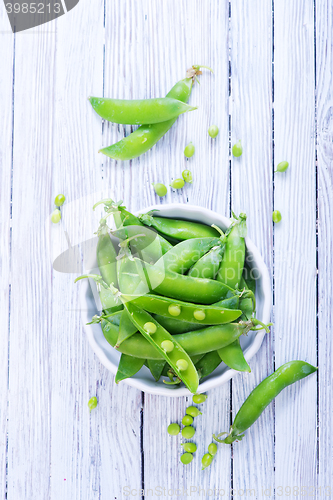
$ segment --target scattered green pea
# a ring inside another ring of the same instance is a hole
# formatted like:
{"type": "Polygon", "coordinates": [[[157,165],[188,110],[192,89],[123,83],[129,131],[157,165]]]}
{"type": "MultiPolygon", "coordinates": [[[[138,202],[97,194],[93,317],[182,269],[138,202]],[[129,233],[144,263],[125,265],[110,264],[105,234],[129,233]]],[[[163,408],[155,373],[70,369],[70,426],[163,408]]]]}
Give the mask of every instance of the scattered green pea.
{"type": "Polygon", "coordinates": [[[208,447],[208,451],[210,455],[214,456],[217,452],[218,449],[216,444],[212,442],[208,447]]]}
{"type": "Polygon", "coordinates": [[[240,157],[242,155],[243,149],[241,143],[241,141],[239,140],[233,145],[232,149],[232,153],[234,157],[240,157]]]}
{"type": "Polygon", "coordinates": [[[154,189],[156,194],[160,197],[164,197],[167,193],[167,188],[164,184],[160,183],[152,183],[154,189]]]}
{"type": "Polygon", "coordinates": [[[180,459],[183,464],[189,464],[193,459],[193,455],[190,453],[184,453],[181,457],[180,459]]]}
{"type": "Polygon", "coordinates": [[[185,442],[187,443],[181,443],[181,447],[182,445],[184,449],[184,451],[191,453],[192,453],[196,452],[197,448],[197,445],[195,443],[189,442],[185,442]]]}
{"type": "Polygon", "coordinates": [[[185,415],[182,419],[182,423],[184,426],[188,426],[192,424],[193,422],[193,417],[189,415],[185,415]]]}
{"type": "Polygon", "coordinates": [[[274,211],[273,211],[272,215],[272,219],[274,223],[277,223],[281,221],[282,217],[280,211],[276,210],[274,211]]]}
{"type": "Polygon", "coordinates": [[[276,172],[285,172],[288,168],[289,167],[289,163],[287,161],[283,161],[281,162],[277,165],[277,169],[276,172]]]}
{"type": "Polygon", "coordinates": [[[202,470],[203,470],[212,464],[213,457],[209,452],[202,457],[202,462],[201,460],[202,466],[202,470]]]}
{"type": "Polygon", "coordinates": [[[219,132],[219,128],[215,125],[211,125],[208,129],[208,133],[211,138],[216,138],[216,136],[217,136],[219,132]]]}
{"type": "Polygon", "coordinates": [[[97,397],[93,396],[95,397],[91,397],[88,402],[88,407],[90,411],[90,412],[97,407],[98,403],[97,397]]]}
{"type": "Polygon", "coordinates": [[[168,307],[168,311],[171,316],[179,316],[181,312],[181,309],[179,305],[173,304],[168,307]]]}
{"type": "Polygon", "coordinates": [[[56,209],[52,212],[51,217],[51,221],[55,224],[59,223],[59,222],[61,219],[61,213],[59,209],[56,209]]]}
{"type": "Polygon", "coordinates": [[[190,439],[194,436],[195,432],[195,431],[194,427],[190,426],[185,426],[182,430],[182,436],[186,439],[190,439]]]}
{"type": "Polygon", "coordinates": [[[193,406],[189,406],[186,410],[186,414],[192,416],[192,417],[196,417],[202,414],[197,407],[193,406]]]}
{"type": "Polygon", "coordinates": [[[193,314],[194,318],[198,320],[204,320],[206,316],[205,312],[202,310],[195,310],[193,314]]]}
{"type": "Polygon", "coordinates": [[[183,179],[179,178],[174,180],[173,180],[170,185],[171,187],[175,189],[179,189],[183,188],[185,183],[183,179]]]}
{"type": "Polygon", "coordinates": [[[151,322],[148,322],[144,324],[144,328],[147,333],[151,335],[155,333],[157,329],[157,328],[155,324],[151,322]]]}
{"type": "Polygon", "coordinates": [[[176,364],[177,368],[181,371],[185,371],[188,367],[188,362],[184,359],[180,359],[178,360],[177,360],[176,364]]]}
{"type": "Polygon", "coordinates": [[[199,404],[205,402],[207,398],[207,395],[205,394],[196,394],[194,395],[193,395],[192,399],[195,404],[199,404]]]}
{"type": "Polygon", "coordinates": [[[166,352],[168,353],[173,351],[174,347],[174,346],[173,342],[169,340],[166,340],[161,343],[161,345],[162,349],[166,352]]]}
{"type": "Polygon", "coordinates": [[[192,183],[193,178],[192,175],[191,171],[186,169],[182,172],[182,176],[185,182],[190,183],[192,183]]]}
{"type": "Polygon", "coordinates": [[[65,197],[63,194],[58,194],[55,198],[54,202],[57,207],[59,207],[63,205],[65,201],[66,198],[65,197]]]}
{"type": "Polygon", "coordinates": [[[168,426],[167,431],[169,435],[178,435],[180,431],[180,428],[179,424],[175,423],[173,423],[168,426]]]}
{"type": "Polygon", "coordinates": [[[195,149],[195,148],[192,142],[191,142],[185,147],[184,151],[184,155],[188,158],[192,157],[194,155],[195,149]]]}

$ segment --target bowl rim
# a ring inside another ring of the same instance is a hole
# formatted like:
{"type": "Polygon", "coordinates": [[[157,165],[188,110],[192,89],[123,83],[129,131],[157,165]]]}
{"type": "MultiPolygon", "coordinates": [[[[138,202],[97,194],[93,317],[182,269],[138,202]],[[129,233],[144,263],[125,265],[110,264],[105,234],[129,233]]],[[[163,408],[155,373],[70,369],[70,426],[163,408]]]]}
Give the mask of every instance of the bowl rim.
{"type": "MultiPolygon", "coordinates": [[[[90,320],[86,306],[87,302],[87,295],[90,285],[88,280],[83,280],[80,291],[81,319],[83,322],[83,328],[88,339],[90,346],[103,365],[115,375],[117,371],[118,366],[110,360],[94,338],[92,325],[85,324],[90,320]]],[[[246,247],[254,256],[261,274],[261,285],[264,297],[261,321],[267,324],[270,320],[272,304],[272,298],[271,283],[268,269],[258,249],[251,239],[245,237],[246,247]]],[[[174,210],[181,210],[185,214],[178,217],[186,219],[186,212],[197,212],[209,218],[213,217],[219,219],[224,226],[228,227],[231,222],[229,218],[209,209],[195,205],[176,203],[169,203],[171,204],[153,205],[148,207],[143,210],[132,212],[136,215],[154,210],[161,212],[161,216],[167,216],[163,211],[174,210]]],[[[186,387],[172,388],[159,382],[150,385],[143,380],[138,378],[128,378],[123,381],[128,385],[150,394],[172,397],[192,396],[192,394],[186,387]]],[[[219,386],[225,383],[239,372],[233,369],[227,368],[224,373],[211,378],[200,383],[198,388],[197,393],[201,393],[219,386]]],[[[259,330],[256,334],[252,343],[245,351],[244,355],[246,360],[250,361],[260,348],[266,333],[265,330],[259,330]]]]}

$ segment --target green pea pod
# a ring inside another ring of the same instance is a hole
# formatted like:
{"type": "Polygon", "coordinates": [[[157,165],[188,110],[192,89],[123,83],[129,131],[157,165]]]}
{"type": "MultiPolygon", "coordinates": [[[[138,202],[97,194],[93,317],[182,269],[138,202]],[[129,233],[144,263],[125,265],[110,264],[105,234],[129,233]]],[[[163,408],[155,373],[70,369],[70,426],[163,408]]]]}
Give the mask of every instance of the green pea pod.
{"type": "Polygon", "coordinates": [[[227,236],[225,250],[219,270],[216,279],[234,289],[239,287],[243,271],[245,256],[245,246],[246,224],[246,215],[241,213],[238,219],[231,228],[227,236]]]}
{"type": "Polygon", "coordinates": [[[144,226],[132,225],[120,228],[112,232],[113,235],[124,241],[119,245],[124,245],[128,241],[132,254],[138,254],[139,258],[150,263],[154,263],[160,259],[165,254],[173,248],[172,245],[154,231],[144,226]]]}
{"type": "Polygon", "coordinates": [[[110,314],[117,311],[121,311],[123,309],[123,305],[116,300],[114,295],[111,290],[104,288],[103,286],[97,285],[100,301],[101,301],[102,309],[105,313],[106,314],[110,314]]]}
{"type": "Polygon", "coordinates": [[[243,314],[242,319],[250,319],[252,316],[254,311],[253,304],[253,300],[250,298],[243,298],[245,299],[240,299],[240,306],[239,306],[242,311],[243,314]]]}
{"type": "Polygon", "coordinates": [[[301,379],[315,372],[317,368],[301,360],[295,360],[287,363],[278,368],[274,373],[263,380],[250,394],[239,410],[230,429],[228,436],[223,439],[219,439],[225,433],[221,433],[213,436],[216,441],[227,444],[230,444],[236,440],[241,440],[244,436],[244,432],[258,419],[265,409],[283,389],[301,379]]]}
{"type": "MultiPolygon", "coordinates": [[[[150,289],[164,296],[188,302],[203,304],[211,304],[227,297],[230,291],[234,292],[229,286],[214,280],[195,278],[188,276],[162,270],[156,266],[152,266],[137,259],[135,259],[137,266],[138,273],[142,281],[142,294],[146,293],[146,286],[150,289]]],[[[136,294],[140,293],[140,287],[138,287],[136,294]]]]}
{"type": "Polygon", "coordinates": [[[138,287],[142,288],[140,276],[138,275],[136,263],[128,257],[124,256],[123,258],[119,259],[117,264],[117,268],[119,287],[120,291],[124,294],[135,294],[138,287]]]}
{"type": "Polygon", "coordinates": [[[256,280],[253,275],[253,271],[252,270],[246,262],[245,261],[243,272],[243,277],[245,282],[248,289],[252,291],[255,296],[256,290],[256,280]]]}
{"type": "Polygon", "coordinates": [[[220,357],[217,352],[218,351],[213,351],[206,353],[195,365],[199,375],[200,380],[201,379],[211,374],[221,363],[222,362],[220,357]]]}
{"type": "Polygon", "coordinates": [[[122,342],[130,337],[138,331],[138,330],[132,322],[128,313],[125,309],[122,313],[122,316],[120,321],[118,338],[116,343],[115,348],[119,348],[119,347],[122,342]]]}
{"type": "MultiPolygon", "coordinates": [[[[106,226],[101,226],[98,232],[98,239],[96,253],[98,266],[104,281],[109,285],[112,283],[116,286],[118,286],[117,278],[116,261],[117,255],[106,226]]],[[[99,287],[99,294],[102,306],[102,309],[109,313],[122,309],[122,305],[116,302],[113,293],[103,287],[99,287]]]]}
{"type": "Polygon", "coordinates": [[[137,307],[131,301],[124,304],[130,316],[133,323],[141,333],[144,338],[155,347],[155,348],[172,368],[177,376],[182,380],[191,393],[195,393],[198,387],[199,380],[197,372],[193,363],[190,357],[178,342],[176,341],[175,336],[170,335],[151,315],[137,307]],[[161,345],[163,341],[169,341],[173,344],[173,349],[167,352],[161,345]],[[147,325],[154,325],[155,331],[148,334],[147,325]]]}
{"type": "MultiPolygon", "coordinates": [[[[222,348],[234,341],[241,335],[246,333],[253,328],[253,321],[248,322],[232,323],[207,327],[196,331],[192,331],[184,334],[178,334],[171,337],[187,352],[189,356],[194,356],[222,348]]],[[[136,333],[120,344],[118,351],[129,355],[146,359],[165,359],[164,355],[158,350],[139,333],[136,333]]],[[[122,312],[118,312],[106,318],[101,318],[101,324],[104,336],[113,348],[116,344],[119,333],[119,325],[122,312]]]]}
{"type": "Polygon", "coordinates": [[[232,295],[232,296],[225,299],[212,304],[214,306],[222,307],[230,309],[240,309],[239,304],[240,300],[239,295],[232,295]]]}
{"type": "Polygon", "coordinates": [[[182,220],[178,220],[162,217],[153,217],[148,213],[139,217],[140,221],[146,225],[152,227],[164,235],[181,241],[193,238],[204,238],[209,237],[218,238],[222,235],[214,228],[204,224],[182,220]]]}
{"type": "Polygon", "coordinates": [[[218,354],[223,362],[232,369],[243,372],[251,372],[251,369],[246,360],[243,353],[242,349],[240,345],[240,340],[238,339],[224,348],[217,350],[218,354]]]}
{"type": "MultiPolygon", "coordinates": [[[[175,122],[177,118],[175,118],[156,124],[143,125],[126,137],[118,142],[108,147],[101,149],[100,152],[116,160],[131,160],[143,154],[153,147],[166,133],[172,126],[175,122]]],[[[177,99],[183,102],[187,102],[191,94],[193,81],[191,76],[178,82],[169,92],[166,97],[169,97],[177,99]]]]}
{"type": "Polygon", "coordinates": [[[135,125],[159,123],[165,121],[177,118],[180,114],[198,109],[196,107],[190,106],[179,100],[170,97],[136,100],[116,99],[108,98],[88,97],[93,108],[99,116],[106,120],[114,123],[135,125]]]}
{"type": "MultiPolygon", "coordinates": [[[[158,266],[166,270],[183,274],[190,269],[191,266],[195,263],[213,247],[220,244],[221,242],[219,238],[194,238],[182,241],[172,248],[166,253],[156,262],[156,267],[158,266]]],[[[144,260],[148,259],[141,259],[144,260]]]]}
{"type": "Polygon", "coordinates": [[[215,279],[221,263],[225,247],[224,245],[222,246],[219,245],[214,247],[194,264],[188,272],[188,276],[199,278],[215,279]]]}
{"type": "Polygon", "coordinates": [[[167,364],[165,360],[156,360],[148,359],[147,362],[148,367],[150,370],[155,380],[158,381],[162,375],[162,373],[166,364],[167,364]]]}
{"type": "Polygon", "coordinates": [[[220,307],[209,306],[205,305],[196,305],[178,300],[176,301],[172,299],[151,294],[147,294],[139,297],[131,296],[123,296],[123,299],[130,301],[138,307],[143,309],[148,312],[174,319],[176,316],[178,321],[184,321],[190,323],[205,325],[223,324],[231,322],[237,319],[242,314],[242,310],[232,309],[227,309],[220,307]]]}
{"type": "Polygon", "coordinates": [[[117,383],[127,378],[134,376],[142,367],[145,361],[144,359],[140,358],[133,357],[126,354],[122,354],[119,362],[118,369],[116,374],[115,381],[117,383]]]}

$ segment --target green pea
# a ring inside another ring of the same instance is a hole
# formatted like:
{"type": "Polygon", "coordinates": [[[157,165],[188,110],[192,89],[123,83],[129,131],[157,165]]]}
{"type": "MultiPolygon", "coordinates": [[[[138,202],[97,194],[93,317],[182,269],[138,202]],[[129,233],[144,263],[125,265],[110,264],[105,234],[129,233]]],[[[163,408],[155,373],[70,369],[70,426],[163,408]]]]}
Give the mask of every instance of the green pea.
{"type": "Polygon", "coordinates": [[[181,312],[181,309],[179,305],[173,304],[168,307],[168,311],[171,316],[179,316],[181,312]]]}
{"type": "Polygon", "coordinates": [[[182,423],[184,426],[188,426],[192,424],[193,422],[193,417],[189,415],[185,415],[182,419],[182,423]]]}
{"type": "Polygon", "coordinates": [[[219,128],[215,125],[211,125],[208,129],[208,133],[211,138],[216,138],[216,136],[217,136],[219,132],[219,128]]]}
{"type": "Polygon", "coordinates": [[[218,449],[216,444],[212,442],[208,447],[208,451],[210,455],[214,456],[217,452],[217,448],[218,449]]]}
{"type": "Polygon", "coordinates": [[[169,340],[166,340],[161,343],[161,345],[162,349],[166,352],[168,353],[173,351],[174,347],[174,346],[173,342],[169,340]]]}
{"type": "Polygon", "coordinates": [[[192,416],[192,417],[196,417],[202,414],[197,407],[193,406],[189,406],[186,410],[186,414],[192,416]]]}
{"type": "Polygon", "coordinates": [[[212,464],[213,456],[211,454],[207,453],[202,458],[202,462],[201,460],[202,466],[202,470],[203,470],[212,464]]]}
{"type": "Polygon", "coordinates": [[[170,186],[175,189],[179,189],[183,188],[185,183],[183,179],[179,178],[174,180],[173,180],[170,186]]]}
{"type": "Polygon", "coordinates": [[[282,217],[280,211],[276,210],[274,212],[273,210],[272,219],[274,223],[276,223],[280,222],[282,219],[282,217]]]}
{"type": "Polygon", "coordinates": [[[196,452],[197,448],[197,445],[195,443],[189,442],[185,442],[187,443],[181,443],[181,447],[182,445],[184,449],[184,451],[191,453],[192,453],[196,452]]]}
{"type": "Polygon", "coordinates": [[[195,404],[199,404],[205,402],[207,398],[207,395],[205,394],[195,394],[192,399],[195,404]]]}
{"type": "Polygon", "coordinates": [[[59,207],[63,205],[65,201],[66,198],[65,197],[63,194],[58,194],[55,198],[54,202],[57,207],[59,207]]]}
{"type": "Polygon", "coordinates": [[[190,170],[185,170],[182,172],[182,176],[185,182],[189,183],[193,183],[192,182],[193,179],[192,174],[190,170]]]}
{"type": "Polygon", "coordinates": [[[194,318],[198,320],[204,320],[206,316],[205,312],[202,310],[195,310],[193,314],[194,318]]]}
{"type": "Polygon", "coordinates": [[[189,464],[193,459],[193,455],[190,453],[184,453],[181,457],[180,459],[183,464],[189,464]]]}
{"type": "Polygon", "coordinates": [[[144,329],[147,333],[151,335],[155,333],[157,329],[156,325],[155,324],[151,322],[148,322],[144,324],[144,329]]]}
{"type": "Polygon", "coordinates": [[[195,429],[191,426],[185,426],[182,430],[182,436],[186,439],[190,439],[194,436],[195,432],[195,429]]]}
{"type": "Polygon", "coordinates": [[[242,154],[243,150],[240,139],[239,141],[234,144],[232,148],[232,153],[234,157],[240,157],[242,154]]]}
{"type": "Polygon", "coordinates": [[[181,371],[185,371],[188,367],[188,362],[184,359],[179,359],[176,363],[177,368],[181,371]]]}
{"type": "Polygon", "coordinates": [[[156,194],[160,197],[164,197],[167,193],[167,188],[164,184],[160,183],[152,183],[154,189],[156,194]]]}
{"type": "Polygon", "coordinates": [[[55,209],[52,213],[51,216],[51,220],[54,224],[59,223],[59,222],[61,219],[61,213],[59,209],[55,209]]]}
{"type": "Polygon", "coordinates": [[[180,427],[179,424],[175,423],[173,423],[168,426],[167,431],[169,434],[170,435],[178,435],[180,431],[180,427]]]}
{"type": "Polygon", "coordinates": [[[93,396],[95,397],[91,397],[88,402],[88,407],[90,411],[90,412],[97,407],[98,402],[97,397],[93,396]]]}
{"type": "Polygon", "coordinates": [[[288,168],[289,167],[289,163],[287,161],[283,161],[281,162],[277,165],[277,169],[276,172],[285,172],[288,168]]]}
{"type": "Polygon", "coordinates": [[[185,147],[184,151],[184,155],[188,158],[192,157],[194,155],[195,149],[195,148],[192,142],[191,142],[185,147]]]}

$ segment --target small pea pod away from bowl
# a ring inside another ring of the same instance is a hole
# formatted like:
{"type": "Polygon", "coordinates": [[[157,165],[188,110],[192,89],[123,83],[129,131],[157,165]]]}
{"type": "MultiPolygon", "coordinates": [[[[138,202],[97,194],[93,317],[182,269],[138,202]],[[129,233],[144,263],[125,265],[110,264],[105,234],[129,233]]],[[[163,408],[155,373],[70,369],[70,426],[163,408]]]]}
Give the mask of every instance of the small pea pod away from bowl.
{"type": "Polygon", "coordinates": [[[100,152],[107,156],[116,160],[131,160],[143,154],[153,147],[166,133],[170,129],[177,119],[180,114],[186,111],[197,109],[186,104],[191,94],[193,83],[202,72],[200,68],[206,68],[212,71],[208,66],[196,65],[187,71],[186,78],[181,80],[175,84],[166,96],[167,101],[165,103],[162,99],[150,99],[139,101],[134,101],[108,100],[100,98],[90,98],[93,106],[96,112],[105,119],[125,124],[128,123],[142,124],[140,127],[123,139],[112,145],[101,149],[100,152]]]}

